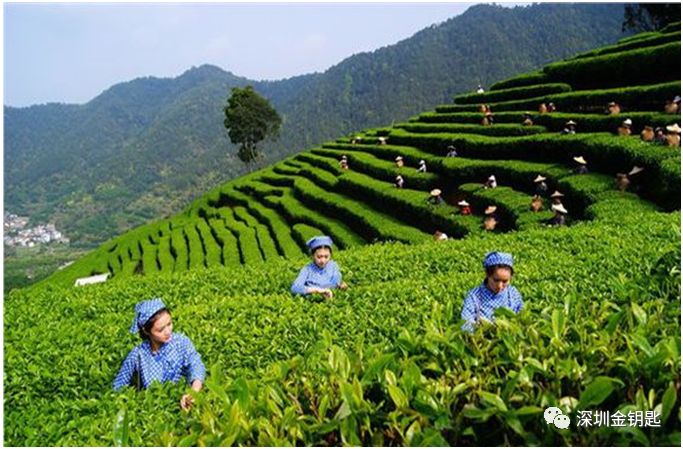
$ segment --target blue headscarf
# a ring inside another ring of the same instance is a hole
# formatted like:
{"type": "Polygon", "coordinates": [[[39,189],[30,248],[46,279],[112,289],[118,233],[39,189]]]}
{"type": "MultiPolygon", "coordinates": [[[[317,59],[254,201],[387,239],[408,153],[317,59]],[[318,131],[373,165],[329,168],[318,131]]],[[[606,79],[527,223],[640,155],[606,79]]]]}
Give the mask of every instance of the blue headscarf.
{"type": "Polygon", "coordinates": [[[306,244],[310,251],[313,252],[318,248],[322,246],[326,246],[332,248],[333,244],[332,239],[328,236],[315,236],[307,241],[306,244]]]}
{"type": "Polygon", "coordinates": [[[154,299],[143,301],[139,303],[135,306],[135,316],[129,332],[135,334],[139,332],[139,331],[152,316],[160,310],[166,307],[160,298],[154,298],[154,299]]]}
{"type": "Polygon", "coordinates": [[[499,265],[503,265],[508,266],[512,269],[514,261],[512,254],[501,252],[489,252],[484,259],[483,265],[485,269],[491,266],[499,265]]]}

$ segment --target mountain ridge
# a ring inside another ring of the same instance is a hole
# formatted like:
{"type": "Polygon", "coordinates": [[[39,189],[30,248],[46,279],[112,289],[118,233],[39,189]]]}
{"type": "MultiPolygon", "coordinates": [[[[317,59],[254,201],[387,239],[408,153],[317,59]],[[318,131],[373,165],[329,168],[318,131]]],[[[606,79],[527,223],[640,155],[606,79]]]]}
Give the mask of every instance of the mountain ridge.
{"type": "Polygon", "coordinates": [[[306,74],[276,81],[251,81],[209,63],[190,68],[175,78],[143,77],[114,85],[83,105],[54,104],[24,108],[5,107],[5,130],[6,207],[39,220],[53,219],[75,241],[88,246],[149,220],[177,212],[196,196],[216,185],[245,173],[223,128],[222,107],[231,87],[251,84],[271,101],[284,118],[280,140],[263,145],[269,163],[335,136],[408,118],[412,114],[449,100],[452,95],[540,66],[543,62],[614,41],[620,36],[621,12],[620,5],[539,5],[511,8],[481,4],[451,19],[418,32],[395,44],[350,56],[321,73],[306,74]],[[559,33],[560,49],[547,44],[543,38],[559,33]],[[482,23],[496,23],[483,29],[482,23]]]}

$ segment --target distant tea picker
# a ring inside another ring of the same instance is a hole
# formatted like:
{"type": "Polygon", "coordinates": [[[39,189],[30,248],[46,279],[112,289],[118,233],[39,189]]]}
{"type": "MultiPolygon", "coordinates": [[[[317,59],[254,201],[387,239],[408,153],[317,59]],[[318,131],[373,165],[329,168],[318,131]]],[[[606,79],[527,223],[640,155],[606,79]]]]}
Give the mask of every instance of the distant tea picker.
{"type": "Polygon", "coordinates": [[[297,295],[319,295],[328,299],[332,298],[334,289],[346,290],[349,286],[343,281],[339,267],[336,262],[332,260],[332,256],[333,240],[328,236],[316,236],[307,241],[306,244],[311,254],[312,261],[301,269],[299,274],[291,286],[291,293],[297,295]]]}

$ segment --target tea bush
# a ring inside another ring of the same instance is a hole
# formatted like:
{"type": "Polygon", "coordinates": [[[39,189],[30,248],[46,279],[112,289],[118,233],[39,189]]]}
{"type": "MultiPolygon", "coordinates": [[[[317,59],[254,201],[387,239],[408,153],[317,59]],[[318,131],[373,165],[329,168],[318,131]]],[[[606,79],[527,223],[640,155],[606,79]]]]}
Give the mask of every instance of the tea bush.
{"type": "Polygon", "coordinates": [[[655,46],[596,56],[554,63],[548,65],[543,68],[550,81],[570,83],[574,88],[583,88],[606,87],[655,83],[671,79],[680,79],[681,69],[679,61],[681,53],[681,44],[680,40],[655,46]],[[613,75],[619,72],[619,76],[613,75]]]}
{"type": "Polygon", "coordinates": [[[547,83],[520,87],[502,89],[498,89],[480,94],[471,94],[459,95],[454,98],[454,104],[477,104],[497,102],[524,97],[532,97],[549,94],[572,91],[572,87],[568,84],[562,83],[547,83]]]}
{"type": "Polygon", "coordinates": [[[491,85],[490,90],[495,91],[520,87],[524,87],[532,85],[538,85],[547,81],[546,74],[540,70],[519,75],[509,79],[497,82],[491,85]]]}
{"type": "Polygon", "coordinates": [[[470,237],[457,241],[413,245],[377,244],[334,253],[352,290],[319,303],[292,297],[286,291],[304,260],[274,262],[267,271],[256,266],[227,270],[219,268],[169,275],[124,279],[81,289],[55,287],[13,292],[6,299],[5,443],[9,445],[81,445],[243,444],[247,445],[412,444],[470,445],[475,444],[618,445],[632,444],[679,445],[680,410],[680,270],[680,214],[643,211],[627,216],[619,206],[614,213],[622,218],[613,224],[599,218],[567,228],[470,237]],[[133,305],[141,298],[162,295],[173,312],[176,329],[190,335],[209,369],[206,386],[189,415],[180,412],[177,402],[186,385],[157,385],[144,392],[111,393],[111,382],[126,352],[137,342],[127,331],[133,305]],[[459,314],[466,291],[481,281],[481,255],[492,249],[511,251],[518,258],[514,283],[525,298],[525,309],[518,317],[500,312],[497,326],[468,335],[460,330],[459,314]],[[558,431],[543,422],[543,408],[557,404],[573,417],[581,407],[620,410],[658,410],[663,427],[625,433],[616,428],[558,431]],[[605,392],[597,403],[587,398],[597,387],[605,392]]]}

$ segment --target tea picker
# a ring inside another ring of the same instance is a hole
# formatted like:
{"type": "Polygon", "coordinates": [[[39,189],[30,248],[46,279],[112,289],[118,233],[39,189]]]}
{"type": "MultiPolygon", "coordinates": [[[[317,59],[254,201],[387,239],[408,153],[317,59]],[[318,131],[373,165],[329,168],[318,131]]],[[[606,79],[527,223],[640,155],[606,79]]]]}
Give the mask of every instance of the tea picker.
{"type": "Polygon", "coordinates": [[[311,255],[312,261],[301,269],[299,274],[291,286],[291,293],[297,295],[320,295],[328,299],[333,297],[333,289],[347,290],[348,286],[343,280],[339,267],[336,262],[332,260],[332,256],[333,240],[328,236],[317,236],[308,240],[306,243],[311,255]]]}
{"type": "MultiPolygon", "coordinates": [[[[134,385],[138,390],[148,388],[152,382],[170,382],[177,383],[184,376],[196,393],[202,389],[206,373],[205,367],[199,354],[188,337],[183,334],[172,332],[173,326],[170,312],[161,299],[156,298],[140,302],[135,307],[135,315],[129,331],[134,334],[139,334],[143,341],[129,352],[113,382],[113,389],[119,390],[128,385],[134,385]]],[[[184,410],[189,409],[193,403],[191,394],[184,394],[179,403],[184,410]]]]}
{"type": "Polygon", "coordinates": [[[475,325],[485,321],[495,322],[494,313],[496,309],[503,307],[510,309],[515,313],[519,313],[523,307],[522,296],[514,286],[509,285],[514,273],[514,260],[512,254],[501,252],[490,252],[484,257],[483,265],[487,276],[480,285],[470,290],[465,298],[460,318],[466,322],[461,326],[464,331],[473,332],[475,325]]]}

